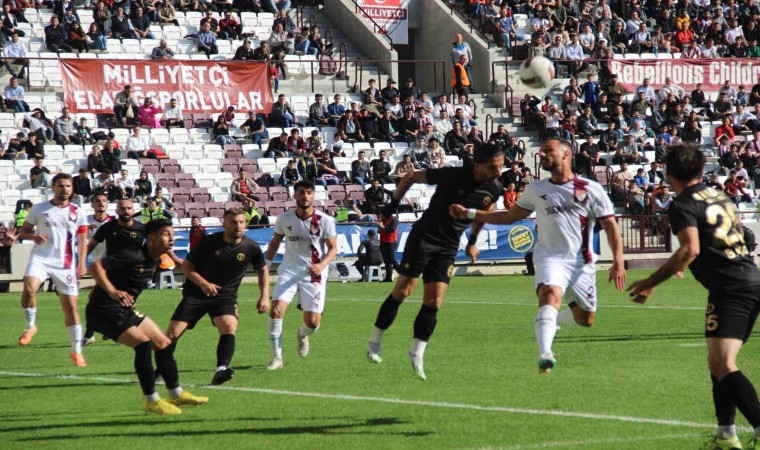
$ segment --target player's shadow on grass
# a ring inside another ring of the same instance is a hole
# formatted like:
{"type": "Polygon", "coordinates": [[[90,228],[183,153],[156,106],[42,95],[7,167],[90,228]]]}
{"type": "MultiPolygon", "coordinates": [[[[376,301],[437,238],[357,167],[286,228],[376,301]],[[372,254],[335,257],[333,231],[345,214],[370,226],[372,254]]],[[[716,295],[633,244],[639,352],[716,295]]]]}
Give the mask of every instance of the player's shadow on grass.
{"type": "Polygon", "coordinates": [[[562,342],[571,343],[576,342],[580,343],[595,342],[610,342],[633,341],[647,341],[670,340],[681,340],[704,339],[704,333],[697,332],[695,333],[667,333],[645,334],[619,335],[609,335],[605,336],[596,334],[592,335],[578,336],[557,336],[555,339],[556,342],[562,342]]]}
{"type": "MultiPolygon", "coordinates": [[[[37,344],[35,343],[32,348],[39,349],[46,349],[65,348],[69,348],[72,346],[69,344],[55,344],[51,343],[45,344],[37,344]]],[[[16,344],[7,344],[5,345],[0,345],[0,350],[9,349],[18,349],[20,345],[16,344]]]]}
{"type": "MultiPolygon", "coordinates": [[[[142,426],[146,424],[132,418],[127,420],[112,420],[97,422],[64,423],[56,424],[47,424],[45,425],[35,424],[27,426],[21,426],[5,428],[0,428],[0,433],[7,432],[21,432],[33,430],[50,430],[57,429],[80,428],[114,427],[135,426],[142,426]]],[[[199,418],[197,419],[180,419],[172,420],[170,424],[185,423],[209,422],[207,420],[199,418]]]]}
{"type": "MultiPolygon", "coordinates": [[[[173,429],[165,431],[147,432],[131,432],[127,435],[132,438],[141,437],[179,437],[206,436],[210,434],[218,435],[253,434],[276,435],[390,435],[412,437],[424,437],[432,435],[435,431],[403,431],[381,430],[362,430],[358,428],[367,427],[383,427],[408,424],[410,422],[395,418],[378,418],[348,423],[326,425],[246,428],[223,430],[179,430],[173,429]]],[[[117,437],[125,437],[128,433],[115,433],[95,434],[89,433],[85,435],[64,434],[51,436],[23,438],[17,439],[17,441],[47,441],[117,437]]],[[[91,427],[92,423],[70,424],[66,424],[37,427],[32,426],[16,430],[0,430],[1,431],[20,431],[61,428],[91,427]]],[[[171,426],[176,423],[191,422],[209,422],[205,419],[176,420],[172,419],[155,425],[171,426]]],[[[95,423],[94,426],[121,426],[123,422],[117,421],[109,422],[95,423]]],[[[125,421],[122,425],[145,425],[145,421],[125,421]]],[[[252,419],[258,421],[267,420],[276,421],[281,419],[252,419]]],[[[225,419],[226,423],[231,419],[225,419]]],[[[246,421],[251,419],[246,417],[246,421]]]]}
{"type": "Polygon", "coordinates": [[[9,391],[14,390],[27,390],[50,389],[73,388],[78,388],[85,387],[89,388],[95,386],[112,386],[120,384],[132,384],[132,382],[127,383],[127,382],[122,383],[118,382],[87,382],[83,383],[70,383],[48,384],[40,384],[8,387],[4,386],[0,386],[0,391],[7,390],[9,391]]]}

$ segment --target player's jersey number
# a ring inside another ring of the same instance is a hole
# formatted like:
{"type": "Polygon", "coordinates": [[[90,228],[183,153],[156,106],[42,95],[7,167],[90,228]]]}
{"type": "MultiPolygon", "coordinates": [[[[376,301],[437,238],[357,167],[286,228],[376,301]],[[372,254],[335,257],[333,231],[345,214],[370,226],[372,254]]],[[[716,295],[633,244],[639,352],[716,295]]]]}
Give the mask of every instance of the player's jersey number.
{"type": "Polygon", "coordinates": [[[733,208],[724,206],[721,202],[707,205],[705,212],[707,223],[712,226],[713,238],[713,244],[720,249],[722,249],[728,259],[733,259],[740,255],[747,255],[748,253],[743,241],[743,235],[740,233],[735,225],[739,223],[733,208]]]}

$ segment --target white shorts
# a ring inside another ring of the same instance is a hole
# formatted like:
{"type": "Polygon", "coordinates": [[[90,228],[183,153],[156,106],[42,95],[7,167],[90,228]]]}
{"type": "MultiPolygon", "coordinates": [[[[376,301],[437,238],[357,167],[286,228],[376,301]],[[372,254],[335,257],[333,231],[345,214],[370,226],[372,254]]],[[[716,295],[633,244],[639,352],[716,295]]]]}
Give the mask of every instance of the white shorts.
{"type": "Polygon", "coordinates": [[[595,264],[572,261],[563,261],[549,260],[536,262],[535,288],[542,284],[561,287],[567,303],[574,303],[582,309],[591,312],[595,312],[597,307],[596,276],[595,264]]]}
{"type": "Polygon", "coordinates": [[[272,299],[276,301],[283,301],[289,304],[298,292],[301,307],[304,312],[323,313],[324,307],[326,290],[327,274],[328,270],[326,268],[322,273],[319,281],[313,281],[310,275],[302,273],[296,274],[286,271],[278,272],[278,280],[272,295],[272,299]]]}
{"type": "Polygon", "coordinates": [[[59,267],[54,267],[47,264],[43,261],[33,256],[30,259],[25,273],[25,277],[35,277],[43,282],[49,278],[52,280],[59,294],[63,295],[78,296],[78,283],[75,268],[63,269],[59,267]]]}

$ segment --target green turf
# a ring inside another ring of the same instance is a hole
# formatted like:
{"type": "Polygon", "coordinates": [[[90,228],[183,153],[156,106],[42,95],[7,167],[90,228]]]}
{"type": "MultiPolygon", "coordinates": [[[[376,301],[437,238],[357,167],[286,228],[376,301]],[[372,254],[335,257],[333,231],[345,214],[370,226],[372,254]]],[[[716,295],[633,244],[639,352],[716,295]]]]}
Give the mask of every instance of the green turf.
{"type": "MultiPolygon", "coordinates": [[[[24,324],[16,293],[0,296],[0,449],[79,448],[102,449],[133,448],[235,448],[418,449],[423,448],[698,449],[703,433],[712,431],[713,415],[702,334],[706,292],[690,277],[662,285],[648,306],[638,307],[600,278],[600,312],[592,329],[568,328],[560,330],[554,347],[559,364],[550,376],[537,374],[533,324],[536,311],[532,277],[456,277],[448,294],[426,356],[427,383],[414,378],[406,356],[410,344],[412,323],[419,307],[420,289],[401,309],[395,325],[386,334],[382,365],[369,364],[363,355],[380,301],[388,295],[390,284],[330,283],[323,327],[312,339],[312,353],[304,359],[297,357],[295,333],[301,318],[294,308],[285,320],[284,347],[285,369],[272,373],[264,369],[270,358],[265,317],[255,314],[256,286],[243,287],[234,379],[217,390],[207,386],[215,366],[216,332],[205,319],[181,339],[176,354],[182,383],[194,393],[211,396],[208,405],[185,409],[179,417],[164,418],[142,413],[140,392],[132,368],[132,350],[102,340],[84,350],[90,366],[76,369],[68,359],[68,341],[57,299],[50,294],[41,295],[38,317],[39,332],[30,347],[18,348],[15,342],[24,324]]],[[[164,327],[179,298],[179,291],[145,291],[137,307],[164,327]]],[[[760,384],[760,343],[751,340],[738,361],[746,374],[760,384]]],[[[646,272],[630,272],[629,279],[641,278],[646,272]]]]}

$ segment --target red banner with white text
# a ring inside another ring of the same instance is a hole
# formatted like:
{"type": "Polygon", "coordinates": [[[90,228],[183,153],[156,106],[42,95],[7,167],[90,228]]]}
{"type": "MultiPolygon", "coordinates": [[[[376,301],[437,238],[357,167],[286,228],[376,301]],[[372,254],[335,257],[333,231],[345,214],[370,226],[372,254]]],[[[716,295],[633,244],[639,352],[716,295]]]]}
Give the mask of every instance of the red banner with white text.
{"type": "Polygon", "coordinates": [[[221,113],[229,106],[234,106],[237,112],[250,111],[269,113],[273,102],[266,63],[228,61],[168,60],[157,61],[135,60],[83,60],[61,59],[60,65],[62,72],[65,104],[75,113],[79,112],[102,113],[112,112],[115,97],[127,85],[132,85],[135,100],[141,105],[147,95],[153,98],[161,109],[170,101],[174,97],[185,113],[221,113]]]}
{"type": "Polygon", "coordinates": [[[659,59],[657,60],[611,60],[607,62],[611,74],[618,74],[618,81],[629,91],[633,91],[643,83],[644,78],[648,78],[651,86],[658,87],[664,84],[666,78],[670,78],[673,82],[688,91],[693,90],[698,83],[702,83],[704,91],[717,91],[728,80],[734,88],[744,84],[748,92],[754,84],[760,83],[760,61],[753,59],[659,59]]]}

